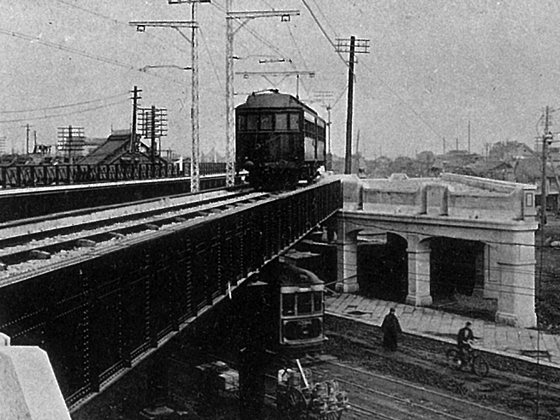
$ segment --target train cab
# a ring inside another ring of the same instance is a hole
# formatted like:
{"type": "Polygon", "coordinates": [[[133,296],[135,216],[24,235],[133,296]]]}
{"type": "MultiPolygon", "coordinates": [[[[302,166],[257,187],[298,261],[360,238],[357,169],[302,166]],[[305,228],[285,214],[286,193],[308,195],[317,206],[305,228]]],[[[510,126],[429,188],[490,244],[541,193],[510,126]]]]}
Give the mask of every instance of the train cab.
{"type": "Polygon", "coordinates": [[[278,297],[279,301],[278,310],[278,343],[281,349],[290,352],[307,352],[320,350],[325,339],[323,326],[324,306],[324,283],[314,273],[287,263],[281,263],[279,267],[278,284],[279,290],[278,297]]]}

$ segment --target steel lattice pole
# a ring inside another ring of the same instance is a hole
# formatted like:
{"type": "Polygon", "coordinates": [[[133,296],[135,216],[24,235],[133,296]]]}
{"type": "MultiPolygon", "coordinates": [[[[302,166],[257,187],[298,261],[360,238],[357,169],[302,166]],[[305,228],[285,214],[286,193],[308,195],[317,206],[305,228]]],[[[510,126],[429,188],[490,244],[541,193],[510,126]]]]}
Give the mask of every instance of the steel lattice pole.
{"type": "MultiPolygon", "coordinates": [[[[191,122],[192,126],[191,165],[191,192],[198,192],[200,189],[200,155],[199,132],[199,97],[198,74],[198,45],[197,28],[195,24],[192,29],[192,43],[191,47],[192,51],[192,55],[191,59],[192,63],[192,75],[191,122]]],[[[197,2],[192,2],[192,21],[196,23],[196,12],[197,2]]]]}
{"type": "Polygon", "coordinates": [[[234,166],[235,158],[235,146],[234,106],[234,88],[233,84],[234,80],[233,65],[233,38],[234,36],[232,20],[230,13],[232,5],[232,0],[226,0],[226,76],[226,163],[226,186],[234,186],[235,170],[234,166]]]}

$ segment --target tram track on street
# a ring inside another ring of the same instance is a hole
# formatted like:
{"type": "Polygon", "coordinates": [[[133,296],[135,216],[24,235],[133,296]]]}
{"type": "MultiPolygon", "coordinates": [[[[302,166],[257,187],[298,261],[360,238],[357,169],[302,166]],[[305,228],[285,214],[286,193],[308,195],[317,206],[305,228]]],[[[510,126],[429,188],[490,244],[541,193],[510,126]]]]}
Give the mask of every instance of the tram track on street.
{"type": "Polygon", "coordinates": [[[466,401],[499,410],[521,418],[528,418],[534,414],[536,405],[539,404],[541,419],[559,419],[558,373],[555,369],[542,367],[540,372],[529,362],[489,352],[483,355],[490,365],[490,374],[485,377],[479,377],[471,372],[454,370],[448,363],[445,357],[445,351],[450,348],[450,344],[408,333],[403,338],[396,353],[384,351],[381,344],[382,334],[378,327],[335,317],[329,316],[327,352],[335,356],[346,364],[377,374],[400,380],[450,395],[462,402],[466,401]],[[536,392],[537,379],[539,383],[539,393],[536,392]]]}
{"type": "Polygon", "coordinates": [[[456,397],[412,384],[395,378],[391,378],[335,361],[328,361],[312,368],[315,376],[336,380],[350,396],[350,403],[351,411],[366,418],[375,418],[391,420],[400,420],[404,419],[415,420],[427,419],[442,420],[467,420],[471,419],[484,420],[525,420],[525,418],[461,399],[456,397]],[[380,388],[387,390],[381,392],[380,388]]]}
{"type": "MultiPolygon", "coordinates": [[[[397,378],[379,374],[359,367],[352,366],[327,354],[301,361],[304,369],[311,369],[313,383],[334,379],[349,396],[349,410],[342,415],[343,420],[429,420],[527,420],[527,418],[474,402],[446,393],[397,378]]],[[[277,378],[273,372],[285,366],[285,360],[281,362],[274,362],[266,376],[266,398],[267,404],[276,405],[275,385],[277,378]]],[[[224,355],[206,353],[213,360],[221,360],[234,367],[237,365],[236,361],[224,355]]]]}
{"type": "Polygon", "coordinates": [[[132,235],[152,232],[164,229],[168,226],[184,223],[270,198],[271,193],[256,193],[252,191],[242,190],[207,197],[207,194],[202,194],[203,199],[197,200],[191,195],[188,201],[175,204],[164,203],[153,208],[125,211],[121,214],[113,215],[105,209],[97,209],[89,214],[86,221],[76,221],[75,216],[67,214],[52,217],[45,221],[28,221],[29,229],[24,222],[20,224],[14,234],[5,236],[0,242],[0,278],[17,269],[17,267],[31,261],[48,260],[53,256],[61,253],[91,248],[132,235]]]}

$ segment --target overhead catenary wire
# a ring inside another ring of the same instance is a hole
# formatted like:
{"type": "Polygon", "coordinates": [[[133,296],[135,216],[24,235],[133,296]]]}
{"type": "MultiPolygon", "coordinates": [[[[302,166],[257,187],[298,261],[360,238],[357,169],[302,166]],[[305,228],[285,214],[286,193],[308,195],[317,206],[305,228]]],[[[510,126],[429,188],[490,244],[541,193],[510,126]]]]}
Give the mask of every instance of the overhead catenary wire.
{"type": "MultiPolygon", "coordinates": [[[[275,52],[280,56],[285,59],[287,58],[280,49],[260,35],[258,32],[247,26],[243,26],[243,29],[248,32],[259,41],[264,45],[265,45],[275,52]]],[[[226,10],[222,6],[218,6],[215,2],[212,2],[211,5],[225,14],[226,14],[226,10]]],[[[235,17],[234,19],[241,22],[243,21],[243,18],[235,17]]]]}

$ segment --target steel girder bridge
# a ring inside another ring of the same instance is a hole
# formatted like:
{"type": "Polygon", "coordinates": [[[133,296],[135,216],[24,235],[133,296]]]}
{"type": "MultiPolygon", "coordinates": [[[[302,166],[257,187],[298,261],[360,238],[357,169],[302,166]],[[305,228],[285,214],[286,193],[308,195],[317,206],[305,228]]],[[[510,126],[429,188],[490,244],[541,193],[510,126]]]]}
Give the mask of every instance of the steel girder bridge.
{"type": "Polygon", "coordinates": [[[192,222],[181,224],[172,230],[154,232],[147,238],[125,241],[106,249],[89,253],[83,257],[30,274],[12,277],[0,285],[0,331],[9,335],[13,345],[35,345],[47,351],[67,403],[71,407],[99,392],[183,330],[203,313],[211,309],[259,270],[308,234],[331,216],[342,206],[340,181],[333,181],[279,195],[273,199],[205,218],[199,223],[192,222]]]}

